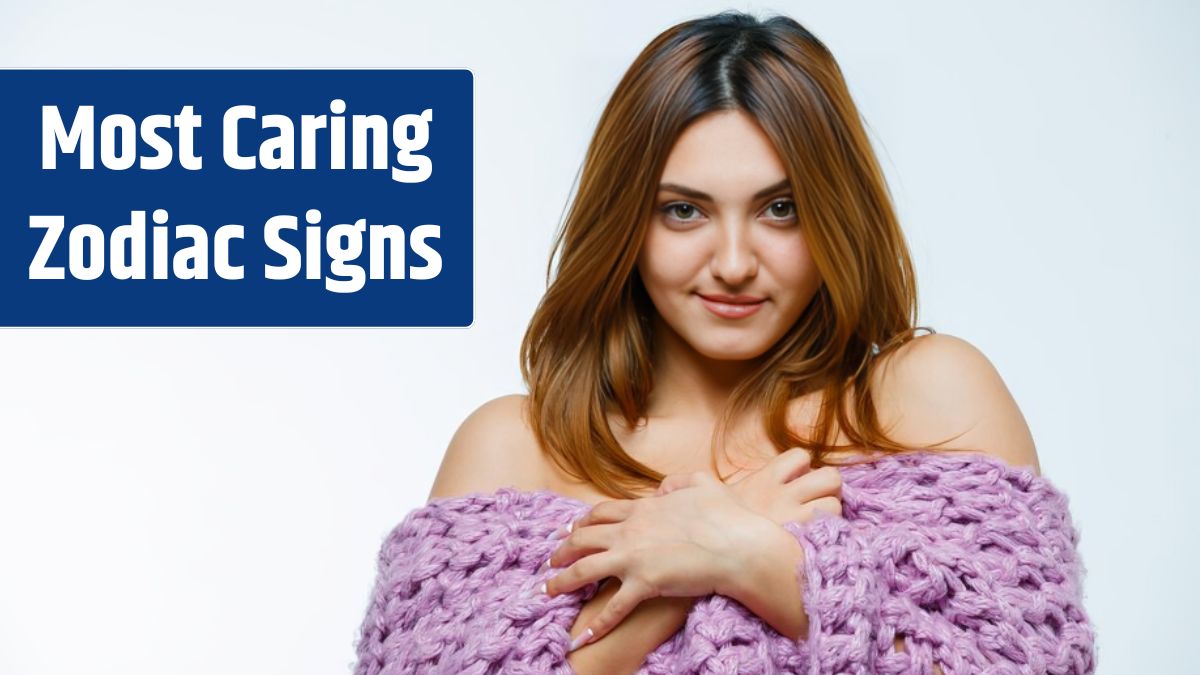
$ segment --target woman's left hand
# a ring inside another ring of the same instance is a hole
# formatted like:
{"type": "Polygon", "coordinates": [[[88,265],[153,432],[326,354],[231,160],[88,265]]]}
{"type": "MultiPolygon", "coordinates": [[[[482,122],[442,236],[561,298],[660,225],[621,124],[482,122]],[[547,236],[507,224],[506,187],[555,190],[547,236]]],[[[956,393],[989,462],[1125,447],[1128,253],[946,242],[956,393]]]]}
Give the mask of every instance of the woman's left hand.
{"type": "Polygon", "coordinates": [[[618,625],[643,601],[658,597],[697,597],[715,593],[729,596],[736,575],[763,526],[774,524],[744,506],[729,486],[708,473],[699,471],[688,474],[675,474],[665,478],[656,496],[637,499],[618,499],[598,503],[574,523],[571,534],[564,538],[549,560],[552,567],[566,567],[546,582],[547,595],[569,592],[607,577],[619,578],[622,585],[589,627],[594,633],[586,642],[595,642],[618,625]]]}

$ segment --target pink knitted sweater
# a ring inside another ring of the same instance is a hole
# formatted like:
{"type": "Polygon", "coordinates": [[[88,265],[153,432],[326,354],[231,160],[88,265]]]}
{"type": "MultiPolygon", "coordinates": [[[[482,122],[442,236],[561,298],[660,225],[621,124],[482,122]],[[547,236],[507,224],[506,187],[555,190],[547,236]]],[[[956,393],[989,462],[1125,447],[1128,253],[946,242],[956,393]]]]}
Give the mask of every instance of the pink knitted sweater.
{"type": "MultiPolygon", "coordinates": [[[[683,627],[646,657],[638,674],[749,673],[931,673],[934,662],[948,675],[964,673],[1093,673],[1096,665],[1095,633],[1082,603],[1083,567],[1066,497],[1044,477],[989,456],[921,452],[888,456],[863,465],[842,468],[843,516],[822,515],[809,522],[782,525],[804,546],[805,560],[797,566],[810,631],[802,641],[786,638],[734,600],[717,594],[698,598],[683,627]],[[906,652],[895,651],[894,636],[905,635],[906,652]]],[[[357,644],[356,675],[415,673],[489,674],[494,673],[574,673],[566,659],[570,630],[583,604],[598,592],[599,582],[552,598],[538,594],[523,599],[520,592],[560,570],[536,571],[558,542],[546,537],[556,528],[584,514],[591,505],[544,489],[530,492],[504,487],[493,493],[435,499],[409,513],[384,541],[378,560],[378,575],[357,644]]]]}

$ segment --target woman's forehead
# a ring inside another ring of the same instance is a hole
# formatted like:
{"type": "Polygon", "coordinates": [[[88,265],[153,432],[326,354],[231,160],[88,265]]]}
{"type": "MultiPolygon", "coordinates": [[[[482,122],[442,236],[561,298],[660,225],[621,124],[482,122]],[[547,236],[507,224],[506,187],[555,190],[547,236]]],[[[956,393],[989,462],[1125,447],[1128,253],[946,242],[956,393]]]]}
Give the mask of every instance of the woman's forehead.
{"type": "Polygon", "coordinates": [[[677,139],[668,156],[659,184],[659,190],[681,188],[675,192],[699,199],[703,197],[697,193],[716,200],[758,197],[767,189],[775,190],[787,176],[784,166],[771,141],[749,115],[739,111],[726,111],[703,117],[692,124],[677,139]]]}

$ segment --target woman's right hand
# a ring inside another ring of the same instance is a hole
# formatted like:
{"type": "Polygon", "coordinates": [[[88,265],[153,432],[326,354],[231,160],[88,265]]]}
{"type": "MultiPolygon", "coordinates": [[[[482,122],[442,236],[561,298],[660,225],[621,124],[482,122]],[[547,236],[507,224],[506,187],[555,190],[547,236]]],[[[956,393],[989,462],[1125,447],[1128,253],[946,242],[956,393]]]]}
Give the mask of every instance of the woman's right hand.
{"type": "Polygon", "coordinates": [[[818,510],[840,516],[842,512],[841,492],[842,480],[839,470],[831,465],[812,470],[809,453],[804,447],[794,447],[774,457],[762,467],[730,484],[734,492],[748,508],[780,525],[792,521],[804,523],[812,519],[818,510]]]}

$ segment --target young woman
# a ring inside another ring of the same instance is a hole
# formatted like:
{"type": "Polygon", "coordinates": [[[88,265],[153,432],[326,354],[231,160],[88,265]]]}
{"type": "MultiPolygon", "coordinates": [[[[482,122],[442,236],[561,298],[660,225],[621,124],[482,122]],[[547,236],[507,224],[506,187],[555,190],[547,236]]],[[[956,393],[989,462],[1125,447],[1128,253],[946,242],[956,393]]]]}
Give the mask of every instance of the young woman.
{"type": "MultiPolygon", "coordinates": [[[[467,418],[450,443],[429,498],[431,507],[526,493],[589,507],[568,521],[532,586],[536,602],[548,602],[597,582],[607,582],[579,608],[570,628],[569,664],[578,673],[635,672],[685,625],[699,598],[719,594],[735,599],[766,626],[811,650],[772,658],[808,671],[971,672],[990,662],[998,672],[1091,672],[1091,633],[1078,598],[1069,522],[1060,538],[1042,547],[1062,555],[1011,582],[1034,594],[1033,579],[1063,581],[1054,620],[1004,623],[1008,588],[983,587],[966,569],[984,568],[1050,531],[1036,499],[1024,512],[988,512],[989,504],[1013,504],[1010,493],[954,511],[989,490],[1051,489],[1041,476],[1031,432],[1001,378],[986,357],[965,339],[937,333],[917,336],[914,271],[886,186],[839,68],[824,44],[792,19],[728,12],[675,25],[654,39],[631,66],[603,112],[583,166],[578,190],[556,243],[559,264],[522,343],[522,370],[530,393],[490,400],[467,418]],[[982,614],[954,604],[974,592],[995,600],[982,614]],[[1017,520],[1029,530],[987,538],[1017,520]],[[886,561],[871,570],[861,560],[886,561]]],[[[400,607],[396,595],[380,596],[378,606],[400,607]]]]}

